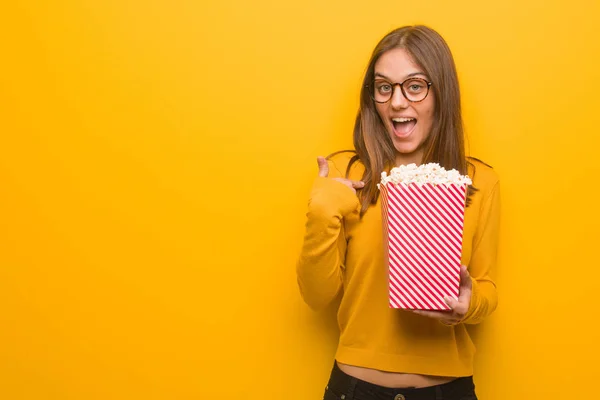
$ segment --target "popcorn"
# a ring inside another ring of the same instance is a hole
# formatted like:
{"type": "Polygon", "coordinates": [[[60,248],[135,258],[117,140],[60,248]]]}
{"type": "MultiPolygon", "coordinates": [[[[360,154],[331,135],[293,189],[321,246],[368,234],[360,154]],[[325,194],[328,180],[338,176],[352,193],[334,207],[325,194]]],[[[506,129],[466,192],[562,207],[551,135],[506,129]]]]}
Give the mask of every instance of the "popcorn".
{"type": "MultiPolygon", "coordinates": [[[[449,185],[453,184],[458,185],[471,185],[472,181],[467,175],[461,175],[456,169],[447,170],[436,163],[423,164],[419,166],[413,163],[407,165],[403,165],[391,169],[389,176],[384,170],[381,175],[381,184],[393,183],[394,184],[416,184],[420,186],[426,184],[441,185],[439,184],[449,185]]],[[[377,188],[381,189],[379,183],[377,188]]]]}
{"type": "Polygon", "coordinates": [[[457,300],[459,293],[460,273],[465,204],[468,186],[472,183],[470,177],[461,175],[457,170],[446,170],[435,162],[418,166],[412,164],[393,168],[388,175],[385,171],[381,175],[381,183],[377,185],[381,192],[381,206],[383,225],[385,235],[384,242],[388,270],[389,304],[391,308],[430,310],[450,310],[444,299],[448,296],[457,300]]]}

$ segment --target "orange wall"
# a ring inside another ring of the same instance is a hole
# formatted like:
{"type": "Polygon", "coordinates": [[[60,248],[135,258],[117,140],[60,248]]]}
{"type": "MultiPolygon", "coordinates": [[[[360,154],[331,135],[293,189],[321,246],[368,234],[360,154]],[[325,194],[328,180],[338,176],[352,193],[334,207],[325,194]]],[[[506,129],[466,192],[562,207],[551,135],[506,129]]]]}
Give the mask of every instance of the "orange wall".
{"type": "Polygon", "coordinates": [[[13,400],[74,399],[317,399],[321,394],[333,357],[336,335],[332,313],[314,314],[299,300],[293,267],[302,236],[307,192],[317,171],[315,156],[349,147],[360,82],[371,49],[388,30],[404,24],[425,23],[439,30],[453,49],[460,73],[471,153],[493,165],[503,179],[503,222],[501,264],[497,271],[501,303],[497,313],[474,332],[479,349],[476,380],[481,399],[585,397],[598,372],[597,284],[600,278],[596,253],[600,220],[594,186],[598,173],[600,66],[600,4],[596,1],[427,1],[415,2],[303,1],[81,1],[66,0],[53,2],[22,1],[5,4],[0,15],[0,326],[0,398],[13,400]]]}

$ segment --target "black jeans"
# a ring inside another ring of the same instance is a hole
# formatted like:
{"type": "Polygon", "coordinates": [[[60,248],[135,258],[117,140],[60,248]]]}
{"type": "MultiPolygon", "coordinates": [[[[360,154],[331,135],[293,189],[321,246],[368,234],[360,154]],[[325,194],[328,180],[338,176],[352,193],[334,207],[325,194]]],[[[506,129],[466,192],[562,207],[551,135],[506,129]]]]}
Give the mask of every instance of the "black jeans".
{"type": "Polygon", "coordinates": [[[475,389],[472,377],[464,377],[458,378],[448,383],[424,388],[390,388],[377,385],[361,380],[346,374],[334,363],[330,378],[324,394],[323,400],[477,400],[475,393],[475,389]]]}

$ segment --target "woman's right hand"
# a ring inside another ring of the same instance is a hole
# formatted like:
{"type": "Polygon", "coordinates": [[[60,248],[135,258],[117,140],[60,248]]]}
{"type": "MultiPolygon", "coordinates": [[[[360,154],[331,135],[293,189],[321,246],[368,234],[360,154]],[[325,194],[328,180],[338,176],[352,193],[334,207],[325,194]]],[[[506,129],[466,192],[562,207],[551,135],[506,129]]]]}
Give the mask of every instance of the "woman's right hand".
{"type": "MultiPolygon", "coordinates": [[[[357,189],[360,189],[364,187],[364,181],[356,181],[348,179],[342,178],[330,178],[337,181],[347,186],[355,193],[357,189]]],[[[317,159],[319,170],[319,177],[328,177],[329,171],[329,166],[326,158],[319,156],[317,159]]]]}

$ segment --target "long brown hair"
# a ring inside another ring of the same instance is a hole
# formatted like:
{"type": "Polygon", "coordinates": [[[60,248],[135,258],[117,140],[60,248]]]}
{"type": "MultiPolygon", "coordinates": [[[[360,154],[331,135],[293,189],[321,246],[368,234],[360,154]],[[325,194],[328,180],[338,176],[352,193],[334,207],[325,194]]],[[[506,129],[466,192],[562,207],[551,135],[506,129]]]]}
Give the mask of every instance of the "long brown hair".
{"type": "MultiPolygon", "coordinates": [[[[362,215],[370,205],[375,203],[379,194],[377,184],[380,180],[381,172],[393,166],[395,159],[396,150],[377,111],[368,89],[374,78],[375,63],[387,51],[398,48],[404,49],[410,54],[414,61],[425,73],[432,83],[431,90],[435,92],[434,119],[431,131],[424,145],[423,163],[435,162],[447,169],[456,169],[462,174],[467,174],[467,161],[465,155],[463,126],[458,79],[455,64],[450,50],[444,39],[434,30],[425,26],[417,25],[401,27],[387,34],[377,45],[372,53],[364,79],[360,95],[360,105],[354,128],[354,146],[357,154],[352,157],[347,169],[347,174],[354,162],[360,160],[365,168],[363,179],[365,185],[359,194],[362,215]]],[[[468,191],[470,195],[474,190],[471,186],[468,191]]]]}

